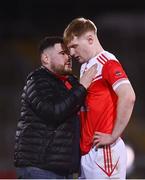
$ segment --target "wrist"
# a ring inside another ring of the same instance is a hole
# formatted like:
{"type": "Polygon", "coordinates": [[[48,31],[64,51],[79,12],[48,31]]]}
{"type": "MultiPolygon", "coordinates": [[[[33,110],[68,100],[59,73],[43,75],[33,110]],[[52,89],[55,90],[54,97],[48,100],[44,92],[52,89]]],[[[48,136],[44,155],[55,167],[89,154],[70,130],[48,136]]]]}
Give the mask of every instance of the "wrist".
{"type": "Polygon", "coordinates": [[[118,138],[118,136],[117,136],[112,133],[111,137],[113,142],[117,140],[118,138]]]}

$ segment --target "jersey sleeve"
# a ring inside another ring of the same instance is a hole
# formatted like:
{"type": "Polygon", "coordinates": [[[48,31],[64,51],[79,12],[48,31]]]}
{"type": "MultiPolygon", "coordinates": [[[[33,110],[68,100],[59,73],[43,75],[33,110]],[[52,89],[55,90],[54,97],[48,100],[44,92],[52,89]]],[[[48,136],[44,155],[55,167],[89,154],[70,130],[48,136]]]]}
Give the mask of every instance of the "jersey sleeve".
{"type": "Polygon", "coordinates": [[[122,65],[117,61],[113,60],[110,60],[104,65],[103,70],[103,78],[112,86],[115,91],[116,89],[116,88],[122,84],[126,83],[130,83],[126,74],[124,70],[123,69],[122,65]]]}

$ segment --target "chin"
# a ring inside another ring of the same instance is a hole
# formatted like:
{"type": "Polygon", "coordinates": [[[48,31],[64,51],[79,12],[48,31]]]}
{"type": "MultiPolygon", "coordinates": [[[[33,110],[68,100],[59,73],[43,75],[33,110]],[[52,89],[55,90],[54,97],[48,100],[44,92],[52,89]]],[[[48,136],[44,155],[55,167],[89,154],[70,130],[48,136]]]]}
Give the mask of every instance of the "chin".
{"type": "Polygon", "coordinates": [[[84,64],[85,60],[81,58],[80,59],[79,57],[78,62],[82,64],[83,62],[84,64]]]}
{"type": "Polygon", "coordinates": [[[68,75],[72,74],[72,69],[70,68],[71,69],[66,69],[63,71],[62,72],[63,75],[68,75]]]}
{"type": "Polygon", "coordinates": [[[80,59],[78,62],[81,64],[85,63],[84,62],[84,60],[80,59]]]}

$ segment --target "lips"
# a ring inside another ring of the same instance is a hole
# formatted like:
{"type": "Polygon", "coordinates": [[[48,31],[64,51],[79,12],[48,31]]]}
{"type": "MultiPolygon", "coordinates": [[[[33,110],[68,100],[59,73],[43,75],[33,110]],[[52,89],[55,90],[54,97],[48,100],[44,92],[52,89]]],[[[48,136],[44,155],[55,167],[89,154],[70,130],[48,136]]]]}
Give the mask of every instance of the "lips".
{"type": "Polygon", "coordinates": [[[70,66],[72,66],[72,63],[71,62],[67,62],[66,64],[65,62],[65,65],[70,66]]]}
{"type": "Polygon", "coordinates": [[[80,57],[79,56],[75,56],[74,59],[78,61],[80,60],[80,57]]]}
{"type": "Polygon", "coordinates": [[[72,63],[67,63],[64,65],[66,65],[70,66],[71,64],[72,63]]]}

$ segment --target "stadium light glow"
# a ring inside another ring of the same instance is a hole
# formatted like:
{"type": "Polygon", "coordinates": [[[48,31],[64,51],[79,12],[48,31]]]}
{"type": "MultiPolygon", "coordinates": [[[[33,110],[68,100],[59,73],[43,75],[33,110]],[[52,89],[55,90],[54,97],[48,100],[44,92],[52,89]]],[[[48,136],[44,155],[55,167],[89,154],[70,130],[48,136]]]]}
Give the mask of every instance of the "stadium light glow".
{"type": "Polygon", "coordinates": [[[135,155],[134,151],[132,147],[128,145],[126,145],[127,153],[127,174],[131,173],[133,169],[134,165],[135,155]]]}

